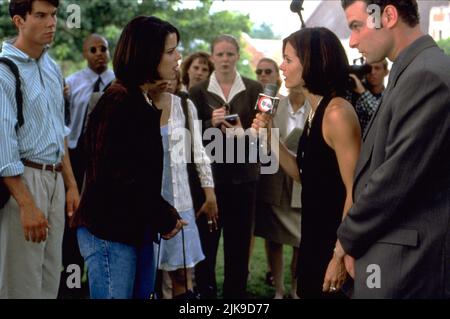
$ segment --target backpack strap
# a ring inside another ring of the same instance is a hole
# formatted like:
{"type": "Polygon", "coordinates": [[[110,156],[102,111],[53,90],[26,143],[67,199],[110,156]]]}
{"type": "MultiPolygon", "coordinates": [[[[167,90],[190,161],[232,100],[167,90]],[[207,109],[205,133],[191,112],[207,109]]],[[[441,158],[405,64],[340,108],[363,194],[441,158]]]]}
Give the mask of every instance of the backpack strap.
{"type": "Polygon", "coordinates": [[[16,86],[15,90],[15,94],[17,106],[17,118],[18,122],[15,127],[16,131],[24,124],[23,109],[23,98],[21,88],[20,74],[17,66],[13,61],[9,59],[4,57],[0,57],[0,63],[3,63],[9,67],[15,78],[16,86]]]}

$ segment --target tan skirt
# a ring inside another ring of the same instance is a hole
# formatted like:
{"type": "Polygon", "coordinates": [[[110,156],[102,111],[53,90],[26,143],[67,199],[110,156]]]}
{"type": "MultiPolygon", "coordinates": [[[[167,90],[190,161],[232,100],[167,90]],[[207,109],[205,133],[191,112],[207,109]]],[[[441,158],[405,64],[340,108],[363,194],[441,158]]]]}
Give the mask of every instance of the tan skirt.
{"type": "Polygon", "coordinates": [[[255,236],[261,237],[276,243],[299,247],[301,235],[300,233],[301,225],[301,208],[292,208],[290,198],[286,192],[283,192],[280,206],[268,204],[261,201],[257,202],[255,221],[255,236]]]}

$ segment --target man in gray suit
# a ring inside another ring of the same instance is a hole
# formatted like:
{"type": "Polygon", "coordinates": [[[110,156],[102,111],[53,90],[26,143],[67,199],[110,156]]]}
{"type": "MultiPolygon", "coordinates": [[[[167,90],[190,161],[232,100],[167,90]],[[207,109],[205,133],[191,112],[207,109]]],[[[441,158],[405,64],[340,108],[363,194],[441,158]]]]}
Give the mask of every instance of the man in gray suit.
{"type": "Polygon", "coordinates": [[[354,187],[354,204],[338,230],[338,240],[335,251],[336,256],[346,259],[347,270],[354,278],[354,298],[450,298],[450,82],[450,60],[429,36],[422,33],[419,26],[419,19],[416,0],[341,0],[351,31],[350,47],[358,48],[370,64],[387,57],[394,62],[382,103],[369,124],[363,138],[364,142],[356,169],[354,187]],[[370,6],[375,2],[381,13],[377,16],[377,7],[370,6]]]}

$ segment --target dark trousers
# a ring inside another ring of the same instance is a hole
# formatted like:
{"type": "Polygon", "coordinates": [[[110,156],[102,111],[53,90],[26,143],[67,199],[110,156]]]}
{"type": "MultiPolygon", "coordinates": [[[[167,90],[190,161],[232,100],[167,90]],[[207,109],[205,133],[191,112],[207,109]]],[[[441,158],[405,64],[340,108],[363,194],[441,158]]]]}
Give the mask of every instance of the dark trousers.
{"type": "MultiPolygon", "coordinates": [[[[69,227],[69,221],[66,215],[65,220],[65,225],[62,250],[63,264],[64,269],[61,276],[60,286],[58,296],[61,299],[76,299],[88,297],[88,287],[87,283],[82,284],[82,288],[68,288],[66,282],[68,276],[71,274],[67,272],[67,267],[72,264],[78,265],[83,273],[84,267],[84,260],[80,253],[77,237],[75,229],[69,227]]],[[[80,154],[80,149],[69,149],[69,153],[73,171],[78,187],[80,194],[85,170],[85,162],[80,154]]]]}
{"type": "Polygon", "coordinates": [[[224,241],[224,281],[223,292],[224,298],[234,298],[239,299],[246,298],[250,242],[253,233],[256,191],[256,182],[239,184],[217,184],[215,190],[218,203],[219,215],[219,230],[210,233],[208,227],[206,217],[203,216],[197,220],[203,251],[205,255],[205,260],[196,265],[195,276],[198,290],[204,298],[215,298],[217,295],[217,288],[215,275],[216,259],[221,230],[223,227],[224,241]]]}

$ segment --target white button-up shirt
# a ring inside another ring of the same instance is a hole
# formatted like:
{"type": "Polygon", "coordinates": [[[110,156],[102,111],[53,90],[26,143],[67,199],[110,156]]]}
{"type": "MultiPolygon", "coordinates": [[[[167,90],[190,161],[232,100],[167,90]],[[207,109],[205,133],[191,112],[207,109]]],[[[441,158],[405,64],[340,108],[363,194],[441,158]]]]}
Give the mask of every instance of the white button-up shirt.
{"type": "MultiPolygon", "coordinates": [[[[192,208],[193,204],[190,192],[185,153],[190,157],[191,152],[190,148],[186,147],[186,142],[190,144],[191,138],[185,128],[185,118],[181,103],[181,98],[172,94],[172,99],[170,117],[168,122],[169,144],[169,149],[171,156],[171,170],[174,201],[174,207],[179,211],[184,211],[192,208]]],[[[190,118],[190,127],[194,128],[193,136],[194,160],[200,181],[202,187],[214,187],[214,184],[210,165],[211,161],[205,151],[202,141],[202,131],[201,122],[198,117],[196,108],[190,99],[188,101],[188,107],[190,118]]]]}
{"type": "MultiPolygon", "coordinates": [[[[90,99],[93,92],[94,86],[99,76],[99,75],[89,68],[86,68],[71,75],[66,79],[66,83],[69,87],[70,114],[71,120],[69,126],[71,132],[68,137],[68,147],[72,149],[76,147],[82,129],[87,107],[90,99]]],[[[107,70],[100,75],[101,79],[100,88],[99,86],[101,92],[104,88],[104,87],[114,80],[115,76],[112,70],[107,70]]]]}

